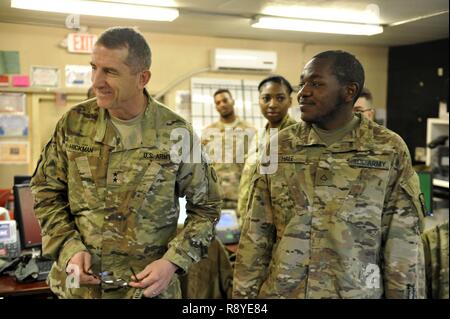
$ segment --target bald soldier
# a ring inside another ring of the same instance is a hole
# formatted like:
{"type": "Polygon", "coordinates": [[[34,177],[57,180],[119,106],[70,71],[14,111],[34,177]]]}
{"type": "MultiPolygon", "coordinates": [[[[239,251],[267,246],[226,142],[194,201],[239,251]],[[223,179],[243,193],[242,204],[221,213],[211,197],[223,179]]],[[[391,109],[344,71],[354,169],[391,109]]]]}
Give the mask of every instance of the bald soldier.
{"type": "Polygon", "coordinates": [[[364,87],[361,92],[360,96],[359,97],[356,101],[353,107],[353,111],[356,112],[360,112],[362,115],[370,120],[375,121],[375,110],[372,104],[373,104],[373,98],[372,94],[368,88],[364,87]]]}
{"type": "Polygon", "coordinates": [[[189,138],[193,139],[192,128],[185,120],[151,97],[144,87],[150,80],[151,51],[144,37],[134,29],[117,27],[106,30],[99,38],[94,48],[91,61],[93,86],[96,98],[88,100],[74,107],[61,118],[49,143],[45,146],[32,179],[32,188],[35,199],[35,211],[41,225],[43,237],[43,254],[56,260],[49,275],[50,288],[58,296],[64,298],[137,298],[142,297],[181,298],[178,275],[186,272],[191,264],[200,260],[207,252],[220,211],[220,199],[215,174],[202,156],[200,161],[189,161],[185,154],[173,161],[171,150],[176,141],[171,140],[170,135],[175,130],[188,132],[189,138]],[[186,196],[188,216],[183,230],[177,234],[177,222],[179,211],[178,197],[186,196]]]}
{"type": "Polygon", "coordinates": [[[221,194],[223,201],[223,208],[230,209],[237,209],[238,189],[241,176],[245,161],[245,155],[248,153],[250,142],[257,131],[253,126],[244,120],[240,119],[235,113],[234,107],[235,103],[230,91],[227,89],[219,89],[214,94],[214,101],[217,111],[220,115],[220,120],[206,127],[202,133],[202,143],[212,162],[218,177],[221,194]]]}
{"type": "MultiPolygon", "coordinates": [[[[292,104],[291,94],[293,90],[289,82],[283,76],[274,75],[266,78],[261,81],[258,86],[259,96],[259,104],[262,114],[267,120],[261,139],[260,144],[264,145],[265,141],[270,135],[270,129],[281,130],[293,124],[297,123],[294,119],[289,116],[288,111],[292,104]]],[[[240,222],[242,222],[246,213],[248,197],[252,178],[255,173],[257,165],[257,161],[259,150],[257,148],[250,150],[248,157],[245,163],[240,182],[239,188],[238,209],[238,213],[241,217],[240,222]]]]}
{"type": "Polygon", "coordinates": [[[301,75],[297,98],[300,105],[302,122],[289,126],[278,134],[278,168],[275,173],[264,175],[258,174],[254,177],[249,202],[249,210],[244,221],[235,267],[233,298],[425,298],[424,259],[419,227],[423,214],[423,203],[420,199],[419,179],[412,167],[408,150],[403,140],[393,132],[358,114],[353,115],[352,108],[364,85],[364,70],[359,61],[351,54],[341,51],[326,51],[316,55],[306,64],[301,75]]]}

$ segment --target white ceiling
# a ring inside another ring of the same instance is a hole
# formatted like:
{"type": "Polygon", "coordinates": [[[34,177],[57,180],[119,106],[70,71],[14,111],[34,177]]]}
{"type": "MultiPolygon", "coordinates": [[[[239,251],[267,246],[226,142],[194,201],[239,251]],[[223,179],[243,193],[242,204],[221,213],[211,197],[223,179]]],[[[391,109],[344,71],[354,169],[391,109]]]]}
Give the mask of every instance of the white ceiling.
{"type": "MultiPolygon", "coordinates": [[[[153,22],[85,16],[81,17],[81,26],[104,28],[116,25],[129,25],[138,26],[141,31],[152,32],[196,35],[292,42],[339,44],[354,44],[392,46],[420,43],[449,37],[449,0],[302,0],[298,1],[290,0],[175,0],[180,11],[180,16],[172,22],[153,22]],[[297,5],[332,7],[364,10],[368,4],[376,4],[380,11],[380,19],[385,28],[382,34],[370,36],[355,36],[261,29],[251,28],[250,23],[251,19],[262,12],[265,5],[279,3],[290,5],[297,5]],[[395,27],[390,25],[403,20],[415,20],[395,27]]],[[[10,8],[10,0],[0,0],[0,22],[19,23],[50,26],[65,27],[66,14],[62,14],[39,12],[10,8]]]]}

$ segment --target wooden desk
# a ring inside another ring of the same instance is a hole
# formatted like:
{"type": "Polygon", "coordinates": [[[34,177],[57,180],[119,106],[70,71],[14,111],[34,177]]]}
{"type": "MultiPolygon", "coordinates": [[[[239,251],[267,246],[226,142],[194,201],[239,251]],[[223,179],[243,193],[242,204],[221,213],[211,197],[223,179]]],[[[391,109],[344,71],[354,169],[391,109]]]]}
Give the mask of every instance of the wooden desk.
{"type": "Polygon", "coordinates": [[[45,297],[53,297],[52,293],[50,289],[47,285],[45,281],[41,281],[29,283],[17,283],[14,277],[8,276],[0,276],[0,297],[17,297],[22,296],[45,297]]]}

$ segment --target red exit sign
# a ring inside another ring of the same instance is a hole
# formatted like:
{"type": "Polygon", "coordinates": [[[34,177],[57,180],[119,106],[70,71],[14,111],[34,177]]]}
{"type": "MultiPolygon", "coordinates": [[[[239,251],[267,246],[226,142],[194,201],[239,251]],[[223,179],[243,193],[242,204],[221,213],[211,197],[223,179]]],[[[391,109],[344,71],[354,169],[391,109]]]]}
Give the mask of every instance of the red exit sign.
{"type": "Polygon", "coordinates": [[[95,43],[97,40],[97,36],[92,34],[76,33],[70,33],[67,38],[68,47],[68,51],[70,52],[79,53],[92,53],[93,47],[95,43]]]}

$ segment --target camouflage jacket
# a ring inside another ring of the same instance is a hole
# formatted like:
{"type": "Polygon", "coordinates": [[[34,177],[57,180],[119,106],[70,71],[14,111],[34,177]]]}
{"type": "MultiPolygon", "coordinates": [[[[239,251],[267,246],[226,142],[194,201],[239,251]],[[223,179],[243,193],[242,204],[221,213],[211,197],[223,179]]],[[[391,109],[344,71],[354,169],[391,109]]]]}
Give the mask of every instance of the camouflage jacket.
{"type": "Polygon", "coordinates": [[[218,239],[213,239],[209,248],[207,257],[192,265],[186,275],[180,277],[181,288],[183,299],[230,299],[232,294],[232,283],[233,271],[232,266],[228,258],[228,254],[225,247],[223,245],[218,239]]]}
{"type": "Polygon", "coordinates": [[[426,230],[422,235],[425,249],[426,273],[427,279],[427,287],[428,297],[434,299],[449,299],[449,225],[448,220],[445,222],[426,230]]]}
{"type": "MultiPolygon", "coordinates": [[[[239,191],[237,209],[237,213],[240,223],[245,218],[246,206],[248,198],[251,185],[252,178],[256,171],[257,164],[258,150],[257,148],[255,149],[250,149],[243,169],[240,181],[239,187],[239,191]]],[[[287,114],[280,125],[278,129],[281,130],[298,122],[287,114]]],[[[266,124],[265,131],[263,132],[267,132],[268,128],[268,124],[266,124]]],[[[266,133],[260,138],[265,140],[266,133]]]]}
{"type": "MultiPolygon", "coordinates": [[[[43,151],[32,180],[32,189],[35,200],[35,211],[41,226],[43,237],[43,254],[56,260],[49,276],[50,288],[61,298],[126,298],[134,295],[136,289],[130,288],[110,289],[106,287],[86,286],[79,288],[67,288],[66,264],[77,251],[88,251],[92,256],[92,272],[113,271],[114,275],[128,281],[131,275],[130,266],[138,273],[150,263],[161,258],[168,260],[180,267],[180,273],[185,272],[192,263],[204,256],[213,237],[214,230],[220,211],[220,197],[218,192],[217,177],[202,155],[199,163],[184,161],[178,163],[172,161],[169,152],[175,141],[170,140],[171,130],[179,128],[187,130],[192,138],[192,128],[185,120],[150,97],[142,125],[142,147],[128,150],[121,149],[120,139],[112,125],[107,112],[97,106],[95,98],[75,106],[61,118],[57,125],[53,136],[43,151]],[[178,197],[186,196],[188,217],[184,229],[177,236],[178,197]]],[[[182,297],[176,273],[168,288],[158,298],[182,297]]]]}
{"type": "Polygon", "coordinates": [[[310,125],[303,122],[290,126],[279,133],[278,169],[271,175],[256,174],[253,179],[246,218],[244,222],[235,267],[233,297],[244,298],[423,298],[425,294],[425,282],[423,248],[420,237],[420,224],[424,210],[420,195],[419,180],[411,165],[409,153],[403,140],[393,132],[366,119],[362,119],[360,125],[340,141],[327,147],[319,138],[310,125]]]}
{"type": "Polygon", "coordinates": [[[245,156],[248,152],[251,140],[256,133],[256,129],[248,123],[238,118],[236,125],[230,131],[229,136],[226,132],[224,124],[220,121],[214,123],[205,128],[202,133],[202,144],[211,160],[216,173],[219,179],[219,185],[223,202],[223,208],[228,208],[235,209],[237,205],[238,195],[238,189],[242,171],[244,167],[245,156]],[[249,139],[242,138],[241,140],[236,138],[239,134],[249,132],[249,139]],[[214,133],[221,133],[216,137],[209,134],[214,133]]]}

